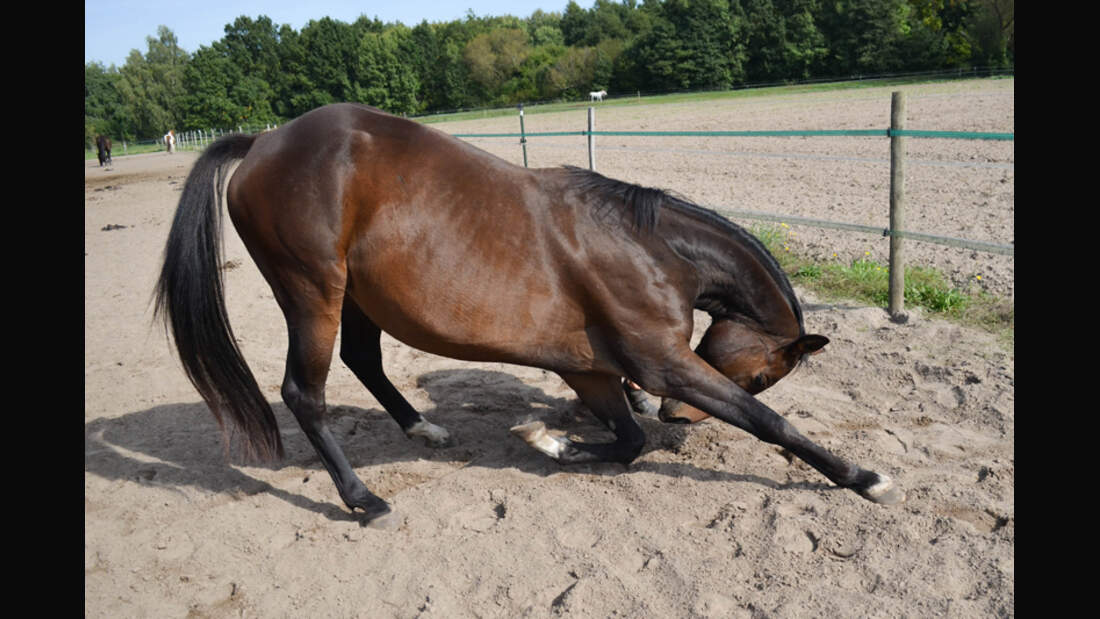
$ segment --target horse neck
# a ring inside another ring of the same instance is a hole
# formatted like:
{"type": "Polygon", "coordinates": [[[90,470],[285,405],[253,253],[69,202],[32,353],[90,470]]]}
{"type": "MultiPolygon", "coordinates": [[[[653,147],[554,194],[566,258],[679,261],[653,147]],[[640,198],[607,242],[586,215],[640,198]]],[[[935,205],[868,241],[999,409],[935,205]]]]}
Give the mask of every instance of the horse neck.
{"type": "Polygon", "coordinates": [[[693,263],[698,273],[700,285],[694,307],[710,314],[716,319],[726,318],[749,324],[771,335],[786,338],[795,338],[804,334],[801,308],[785,274],[761,243],[742,228],[715,214],[699,209],[666,206],[662,214],[665,236],[679,253],[693,263]]]}

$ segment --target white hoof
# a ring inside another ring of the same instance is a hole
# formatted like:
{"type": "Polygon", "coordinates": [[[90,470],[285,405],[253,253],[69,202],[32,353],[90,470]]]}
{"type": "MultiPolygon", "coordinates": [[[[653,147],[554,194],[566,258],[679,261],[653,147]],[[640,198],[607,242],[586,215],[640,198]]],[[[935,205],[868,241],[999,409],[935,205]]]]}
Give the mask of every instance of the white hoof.
{"type": "Polygon", "coordinates": [[[885,505],[892,505],[904,502],[905,498],[905,494],[893,481],[889,476],[878,474],[879,481],[860,492],[863,497],[873,502],[885,505]]]}
{"type": "Polygon", "coordinates": [[[512,427],[510,431],[521,438],[533,448],[555,459],[559,458],[563,450],[568,443],[568,439],[552,437],[546,430],[545,424],[539,421],[512,427]]]}
{"type": "Polygon", "coordinates": [[[450,433],[444,428],[424,420],[413,425],[405,434],[410,438],[418,437],[423,439],[428,446],[439,447],[447,445],[450,441],[450,433]]]}

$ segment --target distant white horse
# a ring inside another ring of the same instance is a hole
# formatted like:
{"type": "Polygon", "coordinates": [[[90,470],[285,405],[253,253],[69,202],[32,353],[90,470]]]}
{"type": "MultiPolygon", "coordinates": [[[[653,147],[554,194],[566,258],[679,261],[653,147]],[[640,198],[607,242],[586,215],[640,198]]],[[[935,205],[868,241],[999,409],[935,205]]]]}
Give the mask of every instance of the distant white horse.
{"type": "Polygon", "coordinates": [[[175,151],[176,140],[173,129],[169,131],[163,138],[164,143],[166,147],[167,152],[171,153],[175,151]]]}
{"type": "Polygon", "coordinates": [[[590,97],[590,101],[602,101],[604,97],[608,94],[606,90],[602,90],[600,91],[594,91],[589,93],[590,97]]]}

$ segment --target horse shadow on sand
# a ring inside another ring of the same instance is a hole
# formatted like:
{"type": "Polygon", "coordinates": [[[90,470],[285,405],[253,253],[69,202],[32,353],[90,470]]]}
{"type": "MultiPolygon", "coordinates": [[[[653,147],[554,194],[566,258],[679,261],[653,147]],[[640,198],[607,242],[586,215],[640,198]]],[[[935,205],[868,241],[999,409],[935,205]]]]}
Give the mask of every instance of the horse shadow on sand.
{"type": "MultiPolygon", "coordinates": [[[[490,468],[513,469],[542,476],[571,471],[609,476],[647,471],[675,478],[760,484],[774,489],[830,489],[830,484],[801,482],[783,483],[755,475],[701,468],[689,462],[659,462],[645,459],[645,455],[656,450],[679,451],[691,432],[702,428],[664,423],[648,417],[637,417],[648,438],[640,458],[629,465],[610,463],[563,466],[534,450],[509,432],[509,427],[539,418],[550,428],[590,442],[610,441],[613,437],[576,398],[555,398],[507,373],[475,369],[432,371],[416,379],[435,405],[422,411],[428,419],[449,429],[452,444],[441,448],[430,448],[417,439],[407,439],[385,410],[329,403],[328,422],[354,468],[427,460],[490,468]]],[[[97,419],[85,424],[85,472],[110,480],[125,480],[170,489],[192,488],[241,496],[264,493],[276,496],[294,505],[340,521],[357,519],[334,494],[335,503],[320,502],[253,477],[236,465],[277,471],[299,467],[323,484],[332,481],[290,412],[281,401],[271,403],[283,437],[286,457],[276,463],[259,465],[242,460],[232,444],[229,458],[218,427],[205,403],[199,403],[163,405],[117,417],[97,419]]]]}

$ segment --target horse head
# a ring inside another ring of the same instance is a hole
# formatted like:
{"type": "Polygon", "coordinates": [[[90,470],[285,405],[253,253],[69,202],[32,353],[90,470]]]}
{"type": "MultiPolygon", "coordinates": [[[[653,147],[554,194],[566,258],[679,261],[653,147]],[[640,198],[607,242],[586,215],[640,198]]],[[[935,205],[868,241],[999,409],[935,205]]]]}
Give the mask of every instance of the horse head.
{"type": "MultiPolygon", "coordinates": [[[[819,352],[829,341],[825,336],[811,334],[804,334],[794,338],[777,336],[752,327],[744,323],[724,318],[715,320],[707,330],[696,349],[696,353],[709,364],[744,390],[753,395],[760,393],[773,385],[792,371],[806,355],[819,352]]],[[[709,417],[705,413],[691,406],[670,398],[664,398],[659,411],[659,417],[665,422],[693,423],[709,417]]]]}

